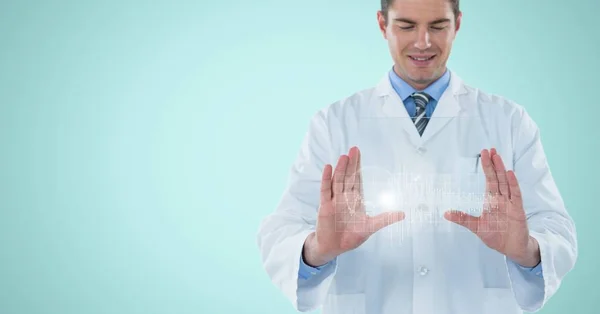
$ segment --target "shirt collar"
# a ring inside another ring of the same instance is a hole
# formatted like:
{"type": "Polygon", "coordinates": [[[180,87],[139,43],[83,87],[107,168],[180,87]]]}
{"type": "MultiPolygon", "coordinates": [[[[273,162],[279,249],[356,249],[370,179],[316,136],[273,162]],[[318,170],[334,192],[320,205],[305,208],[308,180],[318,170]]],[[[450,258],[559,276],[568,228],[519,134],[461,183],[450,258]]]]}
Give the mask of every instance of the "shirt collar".
{"type": "MultiPolygon", "coordinates": [[[[450,71],[446,69],[445,73],[438,79],[422,91],[429,95],[438,102],[443,93],[448,86],[450,81],[450,71]]],[[[398,94],[403,101],[407,99],[411,94],[417,91],[411,86],[398,76],[392,68],[389,72],[389,77],[391,84],[394,89],[398,94]]]]}

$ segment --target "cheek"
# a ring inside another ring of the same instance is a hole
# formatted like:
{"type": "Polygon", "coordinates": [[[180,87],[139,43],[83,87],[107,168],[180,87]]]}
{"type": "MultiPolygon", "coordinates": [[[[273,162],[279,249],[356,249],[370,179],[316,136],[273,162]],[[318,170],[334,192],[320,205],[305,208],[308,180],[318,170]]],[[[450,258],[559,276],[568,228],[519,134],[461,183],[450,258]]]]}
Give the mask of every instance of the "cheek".
{"type": "Polygon", "coordinates": [[[406,48],[408,44],[407,40],[403,37],[396,34],[393,34],[392,36],[388,38],[389,44],[392,49],[396,52],[400,53],[404,51],[406,48]]]}
{"type": "Polygon", "coordinates": [[[446,33],[442,33],[433,37],[434,39],[434,45],[438,47],[439,49],[443,51],[447,51],[449,46],[452,44],[452,37],[450,34],[446,33]]]}

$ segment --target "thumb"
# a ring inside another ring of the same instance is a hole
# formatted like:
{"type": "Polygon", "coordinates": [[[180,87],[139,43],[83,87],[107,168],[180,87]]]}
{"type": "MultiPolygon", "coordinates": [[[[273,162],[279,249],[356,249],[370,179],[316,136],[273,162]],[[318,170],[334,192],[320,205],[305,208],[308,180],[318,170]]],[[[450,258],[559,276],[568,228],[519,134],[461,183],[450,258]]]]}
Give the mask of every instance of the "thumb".
{"type": "Polygon", "coordinates": [[[401,211],[395,211],[391,212],[385,212],[369,218],[368,224],[370,233],[374,233],[380,230],[385,227],[402,220],[405,218],[405,213],[401,211]]]}
{"type": "Polygon", "coordinates": [[[479,221],[480,217],[475,216],[456,210],[449,210],[444,213],[444,218],[450,221],[462,226],[475,233],[477,232],[477,228],[479,221]]]}

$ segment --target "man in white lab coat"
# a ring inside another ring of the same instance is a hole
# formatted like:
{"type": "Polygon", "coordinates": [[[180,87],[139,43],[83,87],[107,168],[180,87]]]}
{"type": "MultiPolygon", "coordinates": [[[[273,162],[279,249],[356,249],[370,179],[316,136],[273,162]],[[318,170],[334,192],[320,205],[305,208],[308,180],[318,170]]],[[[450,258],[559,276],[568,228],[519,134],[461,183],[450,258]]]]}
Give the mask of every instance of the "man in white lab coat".
{"type": "Polygon", "coordinates": [[[551,174],[542,146],[538,127],[522,106],[504,98],[488,94],[466,84],[445,66],[461,22],[458,0],[382,0],[382,8],[378,15],[380,29],[389,46],[394,65],[375,87],[363,90],[330,105],[315,114],[290,173],[290,181],[276,210],[262,221],[258,234],[258,242],[264,267],[271,280],[300,312],[322,308],[324,314],[431,314],[513,314],[539,311],[557,291],[566,274],[573,268],[577,258],[577,241],[574,223],[568,213],[551,174]]]}

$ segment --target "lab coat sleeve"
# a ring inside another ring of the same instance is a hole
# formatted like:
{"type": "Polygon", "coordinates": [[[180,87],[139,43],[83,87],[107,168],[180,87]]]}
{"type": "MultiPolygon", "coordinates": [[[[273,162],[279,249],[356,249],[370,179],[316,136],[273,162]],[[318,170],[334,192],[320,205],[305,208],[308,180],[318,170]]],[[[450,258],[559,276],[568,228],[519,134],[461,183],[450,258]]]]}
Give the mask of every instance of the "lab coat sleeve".
{"type": "Polygon", "coordinates": [[[331,147],[325,110],[320,110],[311,120],[309,128],[303,140],[298,154],[290,170],[288,183],[274,212],[263,219],[258,229],[257,240],[263,266],[270,279],[274,284],[291,302],[295,309],[302,312],[315,310],[323,304],[337,268],[336,259],[308,278],[299,277],[301,257],[304,243],[309,234],[315,231],[317,212],[320,201],[320,188],[323,168],[327,163],[331,164],[331,147]]]}
{"type": "Polygon", "coordinates": [[[520,108],[513,117],[513,127],[514,169],[522,194],[524,208],[526,212],[530,235],[538,241],[540,249],[543,276],[538,276],[507,259],[508,271],[514,294],[519,305],[524,312],[538,312],[557,291],[562,281],[574,266],[578,255],[577,240],[575,225],[566,208],[550,170],[541,142],[539,128],[524,109],[520,108]]]}

